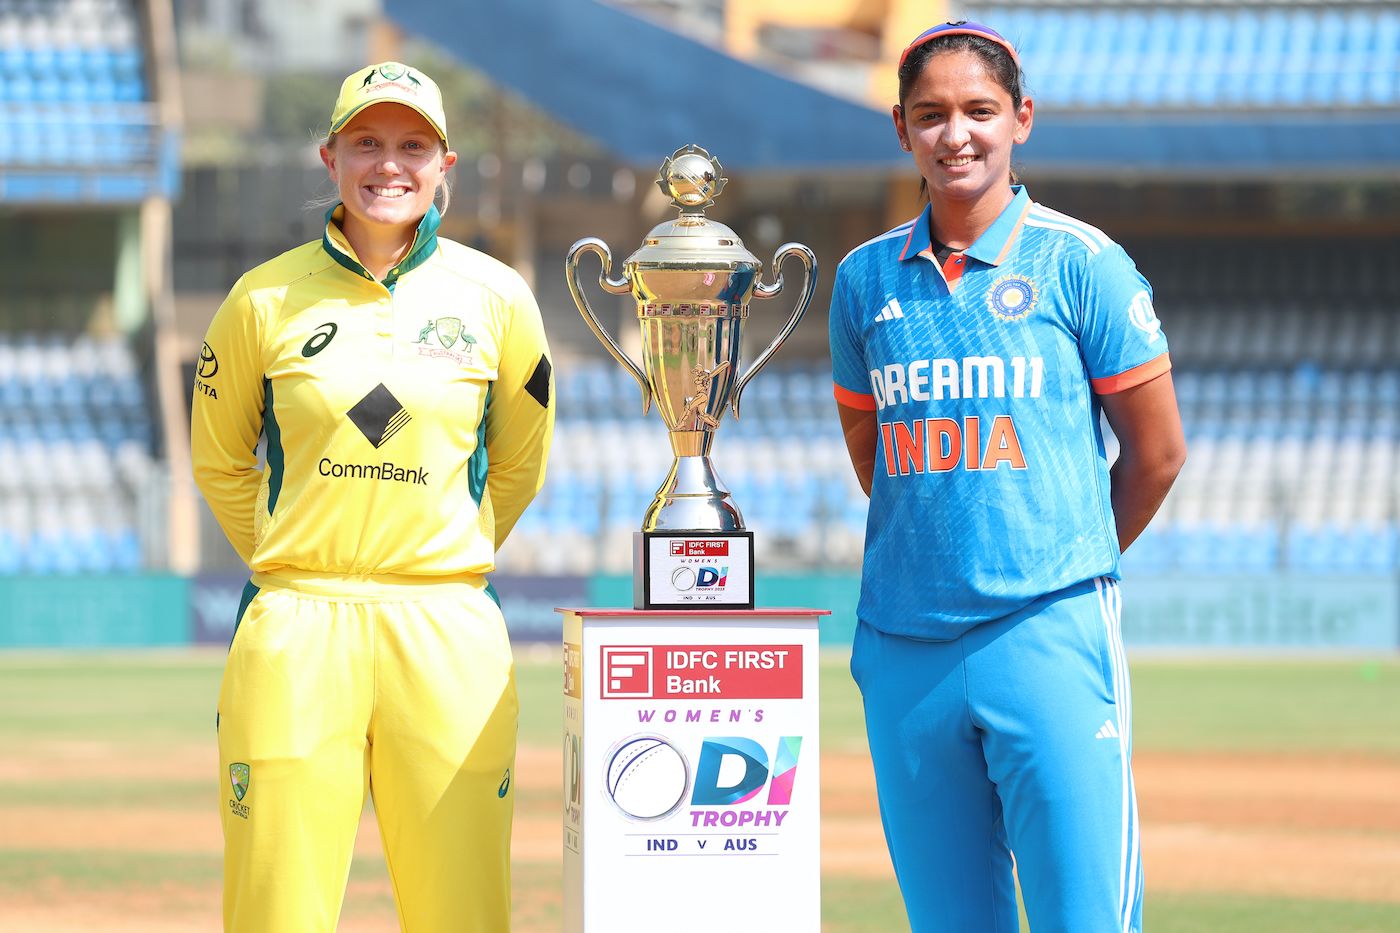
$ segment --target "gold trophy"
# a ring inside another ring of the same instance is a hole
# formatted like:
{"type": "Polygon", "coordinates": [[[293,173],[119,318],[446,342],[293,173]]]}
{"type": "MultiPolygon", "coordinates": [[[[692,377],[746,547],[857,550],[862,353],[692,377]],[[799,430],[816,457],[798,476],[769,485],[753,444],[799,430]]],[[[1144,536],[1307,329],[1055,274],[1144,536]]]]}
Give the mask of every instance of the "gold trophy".
{"type": "Polygon", "coordinates": [[[761,282],[762,265],[730,228],[703,215],[726,184],[720,163],[705,150],[692,144],[676,151],[661,166],[657,184],[679,210],[679,217],[657,225],[624,264],[622,278],[611,278],[612,258],[608,245],[594,236],[579,240],[570,248],[565,265],[569,288],[587,324],[612,355],[640,384],[645,415],[653,399],[668,429],[675,460],[643,518],[637,541],[637,575],[634,582],[636,608],[753,608],[752,537],[710,458],[716,430],[728,408],[739,418],[742,390],[792,333],[812,301],[818,271],[815,256],[807,246],[792,242],[779,247],[772,261],[773,285],[761,282]],[[793,312],[767,348],[740,374],[742,331],[752,299],[773,299],[784,289],[780,267],[789,256],[796,256],[806,271],[804,285],[793,312]],[[579,280],[579,260],[586,252],[598,253],[602,265],[598,282],[607,293],[633,295],[642,332],[642,366],[631,359],[595,317],[579,280]]]}

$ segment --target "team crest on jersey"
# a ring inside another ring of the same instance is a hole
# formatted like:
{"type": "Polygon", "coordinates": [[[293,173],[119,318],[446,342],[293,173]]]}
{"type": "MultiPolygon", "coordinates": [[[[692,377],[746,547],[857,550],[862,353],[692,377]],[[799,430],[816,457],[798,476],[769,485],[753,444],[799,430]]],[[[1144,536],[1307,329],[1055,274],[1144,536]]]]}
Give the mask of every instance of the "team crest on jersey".
{"type": "Polygon", "coordinates": [[[474,365],[474,348],[478,341],[473,335],[465,332],[463,322],[458,317],[444,317],[428,321],[420,331],[416,343],[420,355],[432,357],[447,357],[468,365],[474,365]],[[442,349],[430,345],[434,337],[442,349]]]}
{"type": "Polygon", "coordinates": [[[228,799],[228,805],[233,814],[246,820],[249,816],[250,808],[242,802],[248,791],[251,779],[251,770],[249,764],[238,762],[229,764],[229,773],[231,788],[235,799],[228,799]]]}
{"type": "Polygon", "coordinates": [[[1018,320],[1026,317],[1033,308],[1038,298],[1038,291],[1033,281],[1023,276],[1012,275],[1000,278],[992,285],[987,294],[988,307],[994,315],[1003,320],[1018,320]]]}
{"type": "Polygon", "coordinates": [[[232,763],[229,767],[231,785],[234,794],[239,801],[243,799],[247,792],[250,781],[250,766],[244,763],[232,763]]]}

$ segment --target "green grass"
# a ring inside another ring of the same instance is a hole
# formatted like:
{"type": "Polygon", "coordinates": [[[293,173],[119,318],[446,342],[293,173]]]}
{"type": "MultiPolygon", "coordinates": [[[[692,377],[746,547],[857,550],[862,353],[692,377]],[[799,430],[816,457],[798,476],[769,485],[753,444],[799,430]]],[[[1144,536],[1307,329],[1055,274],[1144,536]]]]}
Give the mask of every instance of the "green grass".
{"type": "MultiPolygon", "coordinates": [[[[1133,666],[1136,748],[1150,751],[1224,750],[1400,756],[1400,660],[1389,657],[1370,660],[1191,660],[1139,659],[1133,666]]],[[[224,656],[219,652],[102,654],[0,654],[0,746],[12,761],[33,745],[70,742],[113,747],[116,754],[158,754],[170,745],[215,744],[213,715],[224,656]]],[[[1145,917],[1151,933],[1400,933],[1400,910],[1396,906],[1316,900],[1152,893],[1150,882],[1145,917]]],[[[217,885],[220,872],[217,856],[135,852],[0,850],[0,891],[57,885],[56,890],[162,889],[171,885],[193,888],[217,885]]],[[[906,932],[898,891],[889,883],[828,876],[822,883],[826,933],[906,932]]],[[[554,746],[561,732],[560,674],[554,652],[521,651],[517,669],[521,705],[520,736],[523,745],[554,746]]],[[[861,753],[865,749],[862,711],[843,653],[829,652],[821,659],[822,741],[827,752],[861,753]]],[[[0,804],[58,806],[97,811],[112,804],[114,788],[92,779],[41,780],[0,781],[0,804]]],[[[534,930],[559,926],[559,865],[528,863],[515,867],[517,916],[534,930]]],[[[123,805],[198,809],[212,793],[203,781],[135,782],[119,789],[123,805]]],[[[357,857],[347,909],[393,910],[378,883],[386,877],[383,858],[357,857]]],[[[520,812],[548,814],[557,808],[552,791],[519,784],[520,812]]]]}
{"type": "Polygon", "coordinates": [[[32,740],[107,740],[115,736],[134,746],[213,739],[217,698],[224,656],[211,652],[136,653],[0,655],[0,739],[11,743],[32,740]]]}
{"type": "MultiPolygon", "coordinates": [[[[1136,747],[1143,750],[1210,750],[1358,753],[1400,756],[1400,659],[1361,660],[1138,660],[1132,667],[1136,747]]],[[[0,655],[0,740],[9,743],[39,740],[98,740],[116,736],[132,747],[213,740],[215,708],[223,658],[219,652],[173,653],[0,655]]],[[[521,701],[520,737],[523,744],[552,745],[560,739],[560,676],[553,655],[524,651],[516,670],[521,701]]],[[[823,743],[831,750],[858,751],[864,748],[863,714],[842,653],[825,653],[821,671],[823,743]]]]}
{"type": "Polygon", "coordinates": [[[216,855],[181,853],[22,850],[0,849],[0,890],[27,890],[56,881],[64,888],[80,891],[126,890],[134,888],[153,888],[168,885],[206,886],[217,883],[221,877],[221,858],[216,855]]]}
{"type": "Polygon", "coordinates": [[[1392,904],[1363,904],[1341,901],[1211,895],[1153,895],[1149,892],[1144,905],[1144,929],[1156,933],[1313,933],[1397,933],[1400,929],[1400,909],[1392,904]]]}
{"type": "MultiPolygon", "coordinates": [[[[1395,906],[1332,901],[1213,895],[1148,894],[1144,912],[1145,928],[1157,933],[1396,933],[1400,930],[1400,912],[1395,906]]],[[[205,855],[147,853],[0,851],[0,890],[29,890],[42,885],[80,891],[125,891],[133,888],[208,887],[220,879],[220,859],[205,855]]],[[[825,878],[822,885],[824,933],[900,933],[907,930],[897,889],[890,885],[851,879],[825,878]]],[[[559,891],[560,871],[556,866],[524,865],[514,869],[517,918],[529,916],[535,929],[557,926],[560,913],[559,898],[532,896],[530,891],[559,891]]],[[[347,910],[392,912],[392,901],[373,884],[387,879],[383,857],[358,856],[351,871],[347,910]],[[370,891],[355,892],[356,882],[371,882],[370,891]]]]}
{"type": "Polygon", "coordinates": [[[55,806],[100,809],[110,808],[119,797],[121,806],[161,810],[181,810],[218,805],[219,786],[216,776],[211,773],[206,781],[157,781],[151,780],[123,781],[118,787],[107,781],[91,780],[9,781],[0,782],[0,801],[6,806],[55,806]]]}
{"type": "Polygon", "coordinates": [[[1391,658],[1347,661],[1143,661],[1132,665],[1135,749],[1164,751],[1217,750],[1256,752],[1362,753],[1390,757],[1400,755],[1400,661],[1391,658]]]}

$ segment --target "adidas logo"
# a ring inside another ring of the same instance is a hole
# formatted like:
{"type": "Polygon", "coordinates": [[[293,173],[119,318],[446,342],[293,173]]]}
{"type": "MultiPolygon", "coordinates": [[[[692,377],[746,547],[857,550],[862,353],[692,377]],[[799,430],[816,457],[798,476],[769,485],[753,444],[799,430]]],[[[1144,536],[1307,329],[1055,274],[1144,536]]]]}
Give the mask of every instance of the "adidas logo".
{"type": "Polygon", "coordinates": [[[1119,738],[1120,734],[1115,724],[1110,720],[1106,720],[1096,734],[1096,739],[1104,739],[1119,738]]]}
{"type": "Polygon", "coordinates": [[[874,318],[874,322],[882,322],[902,318],[905,316],[897,300],[892,298],[881,310],[874,318]]]}

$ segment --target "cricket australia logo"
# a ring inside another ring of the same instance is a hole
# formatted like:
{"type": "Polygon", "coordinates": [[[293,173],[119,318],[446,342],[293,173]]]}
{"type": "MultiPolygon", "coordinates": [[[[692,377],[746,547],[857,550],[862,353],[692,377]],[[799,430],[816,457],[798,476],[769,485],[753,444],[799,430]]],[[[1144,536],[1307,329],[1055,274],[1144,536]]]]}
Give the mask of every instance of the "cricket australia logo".
{"type": "Polygon", "coordinates": [[[453,359],[461,364],[475,365],[474,349],[478,341],[472,334],[465,332],[463,322],[458,317],[442,317],[427,322],[418,335],[415,345],[420,355],[431,357],[445,357],[453,359]],[[434,338],[440,347],[432,345],[434,338]]]}
{"type": "Polygon", "coordinates": [[[235,798],[228,801],[231,811],[236,815],[247,820],[249,813],[249,807],[242,802],[248,791],[251,779],[251,770],[249,764],[238,762],[230,763],[229,770],[230,784],[235,798]]]}
{"type": "Polygon", "coordinates": [[[361,86],[361,91],[369,88],[377,73],[386,82],[393,82],[404,83],[399,80],[404,79],[414,87],[421,87],[421,83],[406,66],[395,62],[389,62],[372,69],[367,73],[361,86]]]}
{"type": "Polygon", "coordinates": [[[987,293],[988,307],[995,316],[1003,320],[1019,320],[1025,318],[1033,308],[1038,298],[1038,292],[1033,282],[1028,278],[1013,275],[998,279],[987,293]]]}

